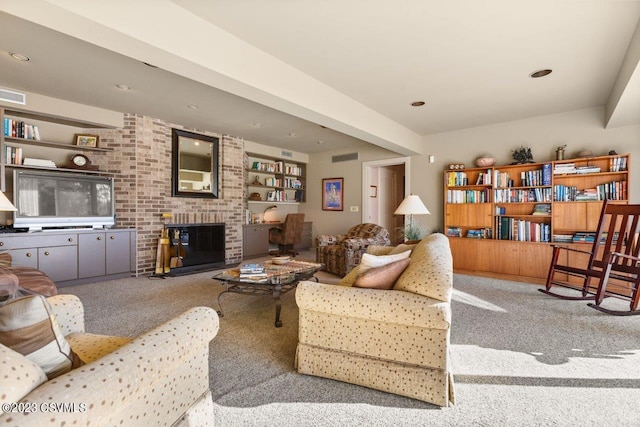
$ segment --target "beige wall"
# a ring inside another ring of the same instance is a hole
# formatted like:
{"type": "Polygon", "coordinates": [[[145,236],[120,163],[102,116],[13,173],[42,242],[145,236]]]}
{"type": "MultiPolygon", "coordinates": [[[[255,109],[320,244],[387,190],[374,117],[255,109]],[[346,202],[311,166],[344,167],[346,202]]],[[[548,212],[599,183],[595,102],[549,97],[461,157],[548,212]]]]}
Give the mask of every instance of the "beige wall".
{"type": "Polygon", "coordinates": [[[592,151],[594,155],[605,155],[611,150],[616,150],[619,154],[631,153],[630,199],[632,203],[640,203],[640,185],[634,185],[640,178],[640,150],[640,126],[631,126],[604,130],[604,107],[599,107],[545,116],[429,136],[425,136],[426,153],[435,155],[437,161],[432,165],[427,164],[424,156],[412,156],[411,174],[412,192],[421,195],[432,215],[418,217],[418,220],[433,229],[443,230],[443,171],[450,162],[462,162],[468,167],[475,167],[475,159],[486,153],[496,157],[496,164],[508,164],[513,161],[511,150],[524,146],[532,148],[533,159],[537,162],[555,160],[557,147],[566,144],[565,160],[575,156],[579,151],[587,149],[592,151]]]}
{"type": "Polygon", "coordinates": [[[307,202],[299,205],[299,211],[305,213],[305,220],[313,222],[312,233],[314,237],[318,234],[336,234],[346,232],[351,226],[361,223],[362,207],[362,162],[399,157],[400,155],[378,147],[370,147],[359,151],[359,159],[351,161],[332,163],[332,156],[350,153],[354,151],[342,152],[328,152],[309,155],[309,163],[307,167],[307,202]],[[323,211],[321,206],[322,200],[322,178],[344,178],[344,211],[323,211]],[[350,206],[358,206],[358,212],[350,212],[350,206]]]}

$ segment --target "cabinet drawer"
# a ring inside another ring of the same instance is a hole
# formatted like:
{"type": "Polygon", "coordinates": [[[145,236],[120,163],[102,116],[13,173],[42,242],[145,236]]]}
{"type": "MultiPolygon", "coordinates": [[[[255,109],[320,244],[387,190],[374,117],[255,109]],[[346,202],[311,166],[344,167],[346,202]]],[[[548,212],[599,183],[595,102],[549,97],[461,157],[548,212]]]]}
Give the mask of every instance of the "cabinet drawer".
{"type": "Polygon", "coordinates": [[[38,265],[38,248],[29,248],[27,249],[22,249],[10,250],[8,251],[12,258],[12,266],[32,267],[37,269],[38,265]]]}
{"type": "Polygon", "coordinates": [[[38,235],[27,235],[18,237],[14,236],[10,237],[0,237],[0,248],[5,250],[16,249],[51,246],[60,246],[77,245],[77,234],[66,234],[52,235],[40,234],[38,235]]]}

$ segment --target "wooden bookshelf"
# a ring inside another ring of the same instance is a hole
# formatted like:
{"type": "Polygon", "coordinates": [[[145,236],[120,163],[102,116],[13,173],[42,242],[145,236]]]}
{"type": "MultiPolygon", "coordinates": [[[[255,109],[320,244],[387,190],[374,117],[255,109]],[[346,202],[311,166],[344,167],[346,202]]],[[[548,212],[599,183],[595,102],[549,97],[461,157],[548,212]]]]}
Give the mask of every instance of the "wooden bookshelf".
{"type": "Polygon", "coordinates": [[[563,244],[578,247],[583,244],[576,242],[581,233],[595,232],[604,198],[623,204],[628,204],[630,155],[624,154],[544,162],[444,171],[444,233],[450,236],[455,270],[484,274],[496,274],[537,281],[546,277],[551,255],[551,244],[563,244]]]}

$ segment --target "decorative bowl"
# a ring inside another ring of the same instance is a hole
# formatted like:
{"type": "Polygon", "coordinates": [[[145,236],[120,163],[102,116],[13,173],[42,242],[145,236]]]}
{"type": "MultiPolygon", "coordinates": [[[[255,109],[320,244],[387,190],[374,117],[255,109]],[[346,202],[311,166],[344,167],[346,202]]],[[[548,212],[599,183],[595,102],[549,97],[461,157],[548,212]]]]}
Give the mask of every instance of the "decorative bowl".
{"type": "Polygon", "coordinates": [[[288,256],[278,256],[271,259],[274,264],[281,265],[288,263],[290,261],[290,257],[288,256]]]}
{"type": "Polygon", "coordinates": [[[479,167],[490,167],[494,165],[495,164],[495,160],[492,156],[486,155],[485,155],[476,159],[476,165],[479,167]]]}

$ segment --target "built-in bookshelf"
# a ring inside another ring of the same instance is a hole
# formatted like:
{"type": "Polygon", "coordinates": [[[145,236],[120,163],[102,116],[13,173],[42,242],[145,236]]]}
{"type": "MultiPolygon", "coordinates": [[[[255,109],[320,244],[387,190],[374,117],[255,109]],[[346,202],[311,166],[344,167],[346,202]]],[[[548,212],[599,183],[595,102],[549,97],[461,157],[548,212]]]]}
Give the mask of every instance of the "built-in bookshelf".
{"type": "Polygon", "coordinates": [[[6,190],[7,174],[14,169],[50,170],[89,174],[93,173],[106,174],[100,170],[86,168],[82,169],[69,167],[71,155],[79,153],[84,153],[88,155],[110,151],[110,148],[76,144],[75,137],[79,134],[87,134],[88,129],[102,128],[102,126],[57,116],[31,112],[17,108],[0,107],[0,125],[3,129],[0,133],[0,189],[6,190]]]}
{"type": "Polygon", "coordinates": [[[541,278],[546,276],[551,252],[550,243],[576,244],[589,243],[589,235],[595,231],[603,201],[608,200],[624,204],[628,203],[630,155],[624,154],[555,161],[444,171],[444,229],[450,240],[454,257],[454,267],[460,270],[478,271],[541,278]]]}
{"type": "Polygon", "coordinates": [[[247,185],[248,201],[252,203],[262,202],[281,203],[298,203],[306,201],[305,187],[306,181],[306,165],[289,159],[275,158],[253,153],[247,153],[248,158],[247,171],[247,185]]]}

